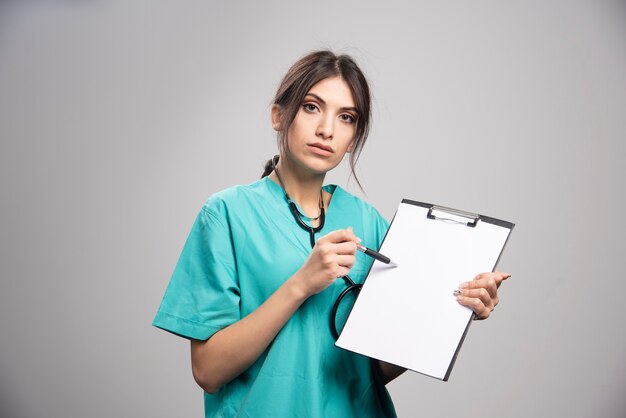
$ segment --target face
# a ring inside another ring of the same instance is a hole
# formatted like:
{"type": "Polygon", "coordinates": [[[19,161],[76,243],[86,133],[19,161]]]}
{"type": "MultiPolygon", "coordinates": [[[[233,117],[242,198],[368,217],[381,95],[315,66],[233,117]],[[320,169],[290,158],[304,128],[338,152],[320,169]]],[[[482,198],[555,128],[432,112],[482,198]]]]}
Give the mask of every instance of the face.
{"type": "MultiPolygon", "coordinates": [[[[315,174],[324,174],[337,166],[351,149],[356,130],[357,113],[351,91],[347,83],[339,77],[335,77],[322,80],[313,86],[305,97],[296,116],[287,133],[288,149],[284,150],[286,157],[299,168],[315,174]]],[[[280,130],[279,113],[277,109],[273,114],[274,128],[280,130]]]]}

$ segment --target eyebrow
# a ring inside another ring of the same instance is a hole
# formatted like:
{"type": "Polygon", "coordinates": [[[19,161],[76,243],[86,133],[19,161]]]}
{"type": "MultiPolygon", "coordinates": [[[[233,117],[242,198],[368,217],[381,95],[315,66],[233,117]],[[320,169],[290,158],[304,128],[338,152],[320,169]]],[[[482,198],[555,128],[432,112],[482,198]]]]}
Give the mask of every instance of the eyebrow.
{"type": "MultiPolygon", "coordinates": [[[[317,100],[323,104],[325,105],[326,103],[321,97],[313,93],[307,93],[306,97],[307,96],[312,96],[317,100]]],[[[340,110],[345,111],[352,111],[358,114],[358,111],[356,107],[341,107],[340,110]]]]}

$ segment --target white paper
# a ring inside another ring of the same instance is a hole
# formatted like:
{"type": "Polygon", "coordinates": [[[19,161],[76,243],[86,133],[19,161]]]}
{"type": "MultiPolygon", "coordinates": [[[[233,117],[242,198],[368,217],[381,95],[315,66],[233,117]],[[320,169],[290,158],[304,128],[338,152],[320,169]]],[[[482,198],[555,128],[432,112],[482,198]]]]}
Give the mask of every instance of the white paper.
{"type": "Polygon", "coordinates": [[[444,378],[453,361],[473,311],[460,305],[453,293],[461,282],[471,280],[479,273],[493,270],[511,229],[480,221],[475,227],[468,227],[466,223],[427,218],[428,208],[401,202],[380,251],[399,265],[395,268],[376,261],[371,270],[336,344],[339,347],[410,369],[440,379],[444,378]]]}

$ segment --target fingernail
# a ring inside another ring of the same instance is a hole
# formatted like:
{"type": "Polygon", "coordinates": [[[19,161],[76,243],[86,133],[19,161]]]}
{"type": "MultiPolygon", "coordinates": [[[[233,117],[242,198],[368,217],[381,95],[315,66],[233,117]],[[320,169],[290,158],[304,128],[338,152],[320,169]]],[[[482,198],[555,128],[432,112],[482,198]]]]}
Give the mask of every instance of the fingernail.
{"type": "Polygon", "coordinates": [[[458,296],[461,294],[461,290],[456,289],[453,291],[453,295],[458,296]]]}
{"type": "Polygon", "coordinates": [[[458,289],[463,289],[468,287],[469,286],[469,282],[465,282],[461,283],[458,287],[460,288],[458,289]]]}
{"type": "Polygon", "coordinates": [[[363,241],[358,237],[356,237],[356,239],[357,243],[361,243],[363,241]]]}

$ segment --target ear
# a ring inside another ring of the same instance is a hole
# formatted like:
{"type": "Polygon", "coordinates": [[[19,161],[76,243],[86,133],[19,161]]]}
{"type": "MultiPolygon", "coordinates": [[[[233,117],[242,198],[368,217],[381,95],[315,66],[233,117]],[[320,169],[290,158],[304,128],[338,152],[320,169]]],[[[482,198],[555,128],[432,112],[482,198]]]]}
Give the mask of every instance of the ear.
{"type": "Polygon", "coordinates": [[[348,152],[348,154],[352,152],[354,148],[355,143],[354,139],[349,145],[346,151],[347,154],[348,152]]]}
{"type": "Polygon", "coordinates": [[[274,130],[280,132],[282,129],[281,118],[282,116],[280,107],[278,105],[274,104],[271,109],[271,114],[272,126],[274,130]]]}

